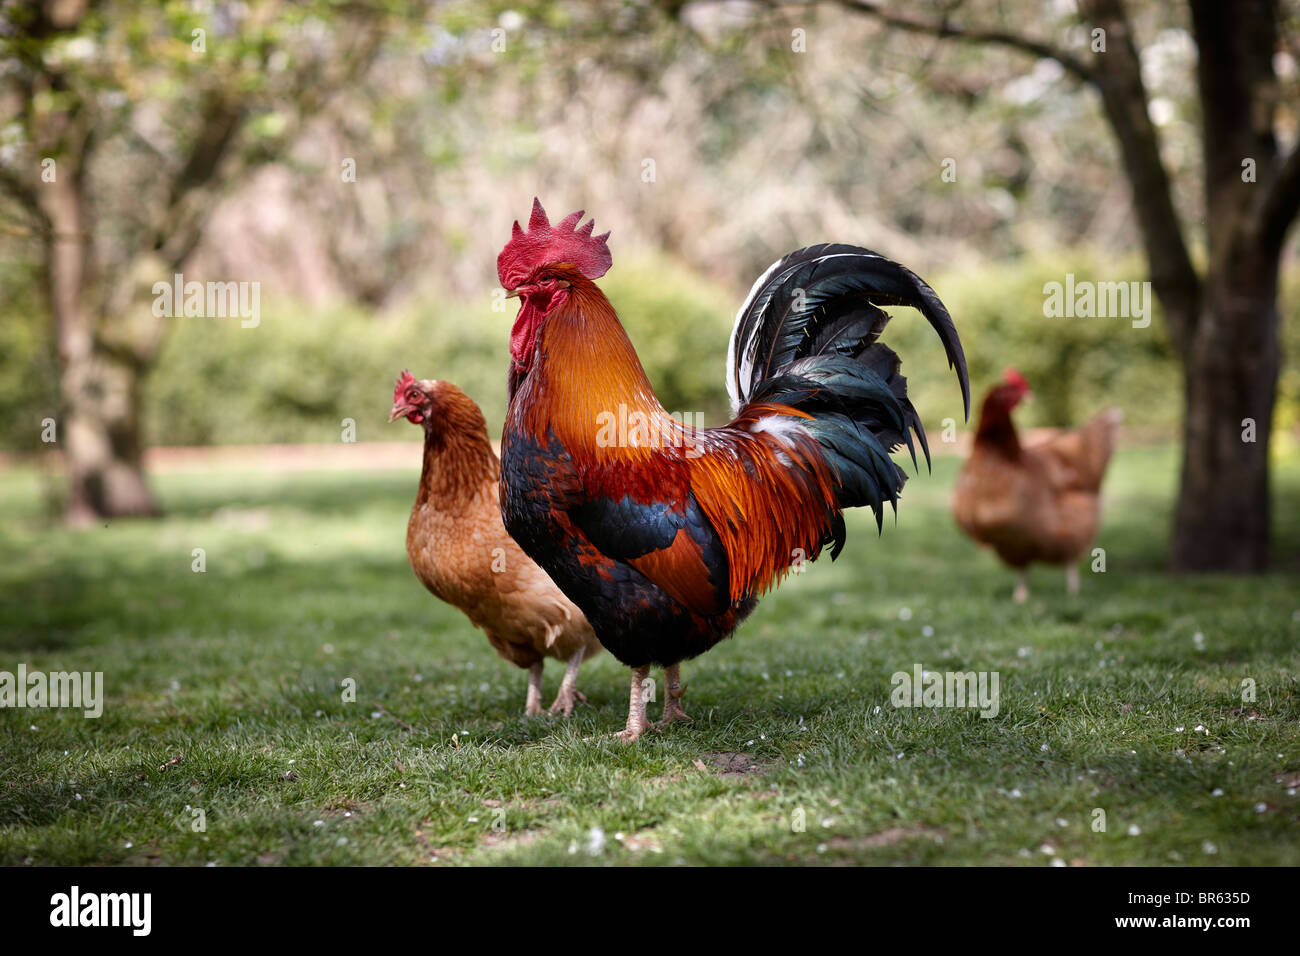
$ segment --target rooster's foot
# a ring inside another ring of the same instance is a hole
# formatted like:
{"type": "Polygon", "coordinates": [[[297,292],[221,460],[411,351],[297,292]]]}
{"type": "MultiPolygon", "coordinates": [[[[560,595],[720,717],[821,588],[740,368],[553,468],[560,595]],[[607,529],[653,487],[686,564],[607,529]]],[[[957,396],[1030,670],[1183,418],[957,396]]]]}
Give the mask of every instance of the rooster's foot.
{"type": "Polygon", "coordinates": [[[682,707],[681,700],[684,694],[685,688],[680,679],[680,663],[665,667],[665,697],[661,720],[653,726],[657,729],[662,729],[675,722],[681,721],[692,722],[682,707]]]}
{"type": "Polygon", "coordinates": [[[647,727],[644,690],[649,674],[650,667],[646,665],[634,669],[631,683],[628,718],[625,729],[614,736],[626,743],[636,742],[647,727]]]}
{"type": "Polygon", "coordinates": [[[675,722],[685,722],[690,723],[694,720],[686,713],[677,699],[669,697],[665,702],[661,719],[654,724],[655,729],[663,729],[675,722]]]}

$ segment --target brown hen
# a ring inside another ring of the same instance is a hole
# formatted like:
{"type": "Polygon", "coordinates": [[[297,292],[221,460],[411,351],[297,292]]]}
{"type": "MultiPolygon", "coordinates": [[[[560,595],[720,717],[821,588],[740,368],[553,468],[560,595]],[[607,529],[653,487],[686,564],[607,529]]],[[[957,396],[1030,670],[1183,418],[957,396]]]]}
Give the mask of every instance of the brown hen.
{"type": "Polygon", "coordinates": [[[488,438],[484,417],[477,404],[456,386],[446,382],[414,379],[407,371],[397,381],[389,422],[402,416],[425,431],[422,478],[408,524],[406,546],[410,565],[429,592],[462,611],[486,636],[500,657],[530,672],[525,715],[540,715],[543,658],[550,657],[567,662],[565,675],[550,712],[568,714],[582,697],[576,687],[579,664],[602,649],[584,615],[506,533],[501,516],[498,491],[500,464],[488,438]]]}
{"type": "Polygon", "coordinates": [[[1002,561],[1019,572],[1014,598],[1019,603],[1028,598],[1027,567],[1032,563],[1063,564],[1066,569],[1068,594],[1077,594],[1079,582],[1077,561],[1095,539],[1100,517],[1099,492],[1112,452],[1122,415],[1118,407],[1102,411],[1081,428],[1064,432],[1026,446],[1021,444],[1010,414],[1030,392],[1028,383],[1016,370],[1008,370],[1003,383],[992,389],[985,398],[972,452],[957,480],[953,497],[953,513],[960,528],[976,541],[993,549],[1002,561]]]}

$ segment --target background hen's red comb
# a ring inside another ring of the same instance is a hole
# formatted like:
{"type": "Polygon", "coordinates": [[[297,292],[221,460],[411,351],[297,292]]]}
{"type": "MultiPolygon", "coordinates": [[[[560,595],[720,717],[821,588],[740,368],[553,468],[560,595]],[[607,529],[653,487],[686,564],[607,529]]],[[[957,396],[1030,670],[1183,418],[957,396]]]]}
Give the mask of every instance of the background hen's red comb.
{"type": "Polygon", "coordinates": [[[1015,385],[1025,390],[1029,390],[1030,386],[1026,379],[1014,368],[1008,367],[1004,373],[1004,381],[1008,384],[1015,385]]]}
{"type": "Polygon", "coordinates": [[[605,274],[612,264],[612,257],[607,245],[608,232],[598,236],[593,235],[594,219],[577,229],[585,210],[578,210],[552,226],[539,200],[535,196],[527,232],[515,220],[511,239],[498,256],[498,272],[501,283],[506,289],[513,289],[524,282],[537,267],[550,263],[573,262],[588,279],[596,279],[605,274]]]}
{"type": "Polygon", "coordinates": [[[401,400],[406,389],[417,382],[408,370],[404,370],[397,378],[394,393],[394,402],[401,400]]]}

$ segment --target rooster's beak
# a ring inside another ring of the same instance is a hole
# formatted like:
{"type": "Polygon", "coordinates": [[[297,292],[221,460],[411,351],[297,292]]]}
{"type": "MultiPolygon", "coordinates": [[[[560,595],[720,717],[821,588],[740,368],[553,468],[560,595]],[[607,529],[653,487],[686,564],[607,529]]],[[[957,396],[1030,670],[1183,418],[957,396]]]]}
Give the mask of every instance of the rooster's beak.
{"type": "Polygon", "coordinates": [[[519,289],[506,291],[505,298],[513,298],[520,297],[521,293],[519,289]]]}
{"type": "Polygon", "coordinates": [[[388,418],[388,423],[392,423],[398,419],[405,416],[410,409],[406,406],[399,403],[393,405],[388,418]]]}

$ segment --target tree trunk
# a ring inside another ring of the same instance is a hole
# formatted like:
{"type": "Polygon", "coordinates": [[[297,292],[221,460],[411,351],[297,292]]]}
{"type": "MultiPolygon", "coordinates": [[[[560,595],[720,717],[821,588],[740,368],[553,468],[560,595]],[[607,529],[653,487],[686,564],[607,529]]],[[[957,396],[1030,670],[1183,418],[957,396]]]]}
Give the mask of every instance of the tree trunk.
{"type": "Polygon", "coordinates": [[[1270,553],[1270,522],[1269,443],[1280,362],[1277,298],[1278,257],[1243,253],[1205,283],[1202,312],[1186,355],[1184,377],[1186,409],[1181,480],[1169,563],[1174,571],[1258,572],[1267,569],[1270,553]]]}
{"type": "Polygon", "coordinates": [[[160,511],[145,479],[140,430],[140,378],[137,371],[111,357],[93,351],[66,364],[63,395],[65,405],[64,454],[69,486],[65,515],[71,524],[87,524],[103,517],[154,516],[160,511]]]}
{"type": "Polygon", "coordinates": [[[43,184],[40,196],[50,227],[46,256],[48,289],[62,375],[62,420],[58,435],[69,480],[65,517],[72,524],[87,524],[99,518],[158,514],[158,508],[144,476],[140,430],[140,370],[130,358],[110,353],[96,332],[96,315],[90,304],[91,253],[81,170],[68,163],[54,182],[43,184]]]}

